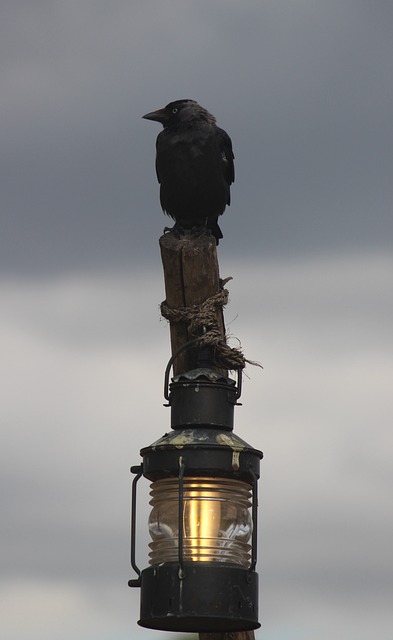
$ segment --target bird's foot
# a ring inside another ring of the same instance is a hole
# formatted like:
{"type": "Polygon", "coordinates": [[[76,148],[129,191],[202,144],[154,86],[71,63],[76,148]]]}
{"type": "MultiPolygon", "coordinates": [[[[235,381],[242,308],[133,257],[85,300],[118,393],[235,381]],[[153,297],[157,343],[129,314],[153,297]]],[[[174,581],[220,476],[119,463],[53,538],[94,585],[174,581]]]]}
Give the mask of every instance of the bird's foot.
{"type": "MultiPolygon", "coordinates": [[[[165,227],[163,231],[164,235],[169,234],[173,235],[176,239],[180,239],[188,234],[196,237],[205,236],[211,237],[214,233],[210,228],[205,225],[198,225],[191,227],[183,227],[181,224],[177,223],[172,227],[165,227]]],[[[216,244],[218,244],[217,239],[216,240],[216,244]]]]}
{"type": "Polygon", "coordinates": [[[184,228],[176,224],[172,227],[165,227],[163,231],[164,235],[168,234],[169,233],[173,234],[176,238],[180,239],[181,235],[185,234],[184,233],[184,228]]]}
{"type": "Polygon", "coordinates": [[[200,226],[196,226],[192,227],[191,231],[194,235],[199,236],[205,235],[209,236],[212,235],[212,232],[210,228],[209,228],[205,225],[198,225],[200,226]]]}

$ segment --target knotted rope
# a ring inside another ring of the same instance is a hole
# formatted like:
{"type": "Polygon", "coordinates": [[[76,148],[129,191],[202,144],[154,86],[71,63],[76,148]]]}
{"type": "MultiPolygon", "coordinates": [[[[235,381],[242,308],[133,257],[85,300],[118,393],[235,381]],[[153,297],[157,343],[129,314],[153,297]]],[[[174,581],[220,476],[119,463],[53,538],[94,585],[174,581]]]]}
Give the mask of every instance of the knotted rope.
{"type": "Polygon", "coordinates": [[[182,322],[186,324],[191,338],[195,338],[195,343],[199,348],[206,347],[212,347],[213,349],[215,364],[220,368],[233,370],[245,367],[246,363],[253,364],[259,364],[246,359],[240,347],[234,348],[227,345],[225,338],[222,334],[217,319],[217,311],[228,303],[229,293],[224,285],[233,278],[229,277],[220,281],[220,290],[216,293],[201,303],[176,309],[169,307],[165,300],[161,303],[160,308],[162,316],[172,323],[182,322]]]}

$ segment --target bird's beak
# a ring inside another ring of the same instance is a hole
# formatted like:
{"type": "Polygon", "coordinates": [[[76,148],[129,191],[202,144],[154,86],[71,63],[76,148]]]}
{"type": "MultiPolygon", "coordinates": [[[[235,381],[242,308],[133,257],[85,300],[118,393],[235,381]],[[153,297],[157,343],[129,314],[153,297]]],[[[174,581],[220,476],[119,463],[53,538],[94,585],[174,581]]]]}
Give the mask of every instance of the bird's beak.
{"type": "Polygon", "coordinates": [[[145,120],[146,119],[159,122],[163,124],[165,123],[167,118],[166,114],[165,109],[160,109],[146,114],[142,116],[145,120]]]}

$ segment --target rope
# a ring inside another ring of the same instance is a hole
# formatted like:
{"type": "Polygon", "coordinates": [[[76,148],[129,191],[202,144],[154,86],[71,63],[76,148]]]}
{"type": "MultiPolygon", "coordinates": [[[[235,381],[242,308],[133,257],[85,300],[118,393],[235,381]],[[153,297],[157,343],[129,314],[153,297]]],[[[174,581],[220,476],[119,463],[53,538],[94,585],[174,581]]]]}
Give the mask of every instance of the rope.
{"type": "Polygon", "coordinates": [[[186,324],[191,338],[197,338],[196,344],[199,348],[210,347],[213,349],[215,364],[220,368],[232,370],[246,367],[246,363],[260,366],[259,364],[246,359],[240,347],[238,348],[229,347],[226,342],[226,336],[223,337],[217,320],[217,311],[228,303],[229,295],[228,290],[224,288],[225,284],[233,278],[230,277],[220,281],[220,291],[199,304],[192,305],[188,307],[183,307],[176,309],[169,307],[166,301],[163,301],[160,306],[162,316],[172,323],[182,322],[186,324]]]}

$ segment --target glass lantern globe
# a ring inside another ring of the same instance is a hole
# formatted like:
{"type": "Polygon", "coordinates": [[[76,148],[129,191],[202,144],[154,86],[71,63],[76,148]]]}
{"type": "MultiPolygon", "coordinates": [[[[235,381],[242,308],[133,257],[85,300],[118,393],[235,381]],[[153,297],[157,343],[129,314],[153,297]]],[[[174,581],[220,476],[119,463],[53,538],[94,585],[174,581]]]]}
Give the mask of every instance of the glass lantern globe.
{"type": "MultiPolygon", "coordinates": [[[[251,486],[245,482],[227,478],[185,477],[183,483],[183,561],[225,563],[249,568],[251,563],[251,547],[250,542],[252,534],[251,499],[251,486]]],[[[149,560],[151,565],[167,562],[176,562],[179,555],[179,501],[178,478],[164,478],[151,484],[151,511],[148,525],[151,538],[149,560]]]]}

